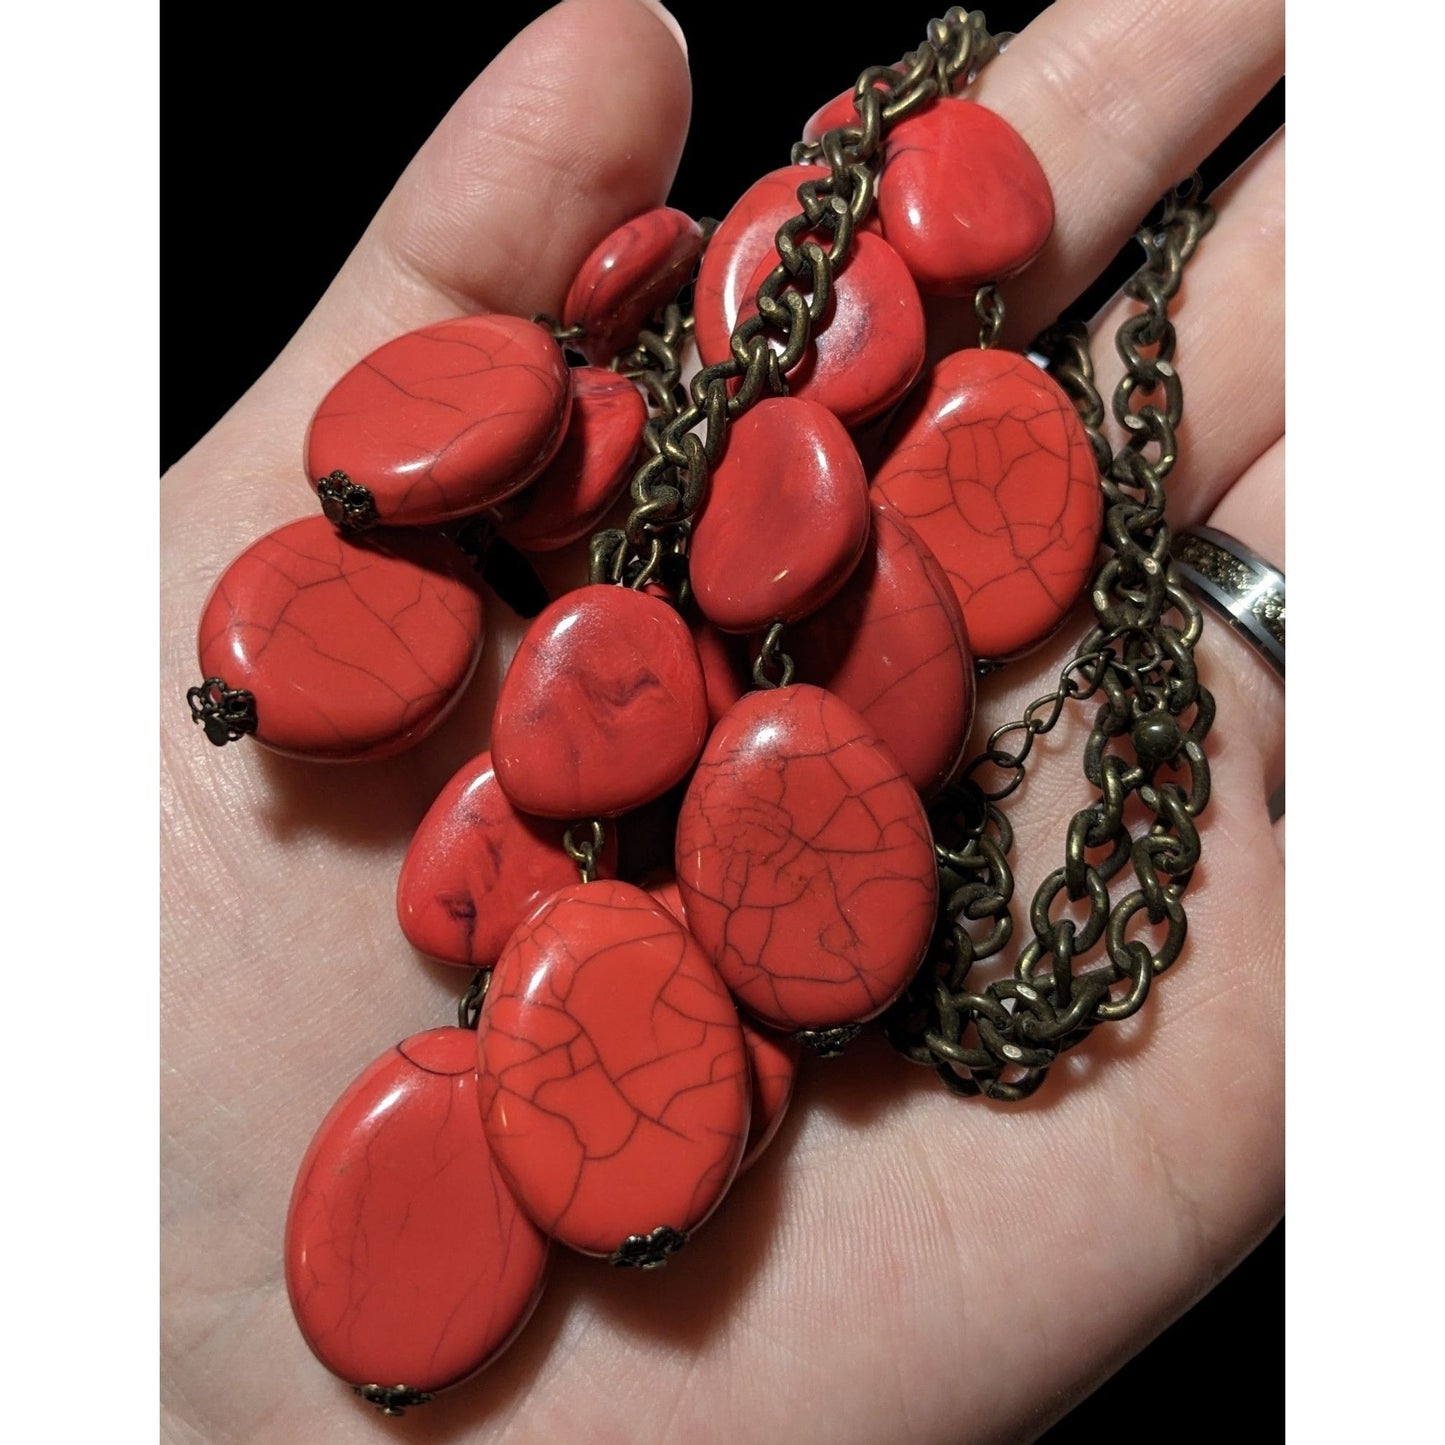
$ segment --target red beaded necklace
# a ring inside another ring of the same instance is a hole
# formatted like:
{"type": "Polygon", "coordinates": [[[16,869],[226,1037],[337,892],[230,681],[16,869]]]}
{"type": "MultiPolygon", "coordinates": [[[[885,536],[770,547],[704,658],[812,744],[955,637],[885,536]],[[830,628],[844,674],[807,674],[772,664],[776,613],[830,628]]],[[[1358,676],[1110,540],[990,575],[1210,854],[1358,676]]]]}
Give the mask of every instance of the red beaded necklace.
{"type": "MultiPolygon", "coordinates": [[[[715,230],[667,207],[641,214],[601,241],[577,273],[560,319],[462,316],[395,338],[358,363],[326,395],[308,429],[304,464],[325,512],[285,525],[250,547],[220,577],[202,614],[192,716],[218,744],[246,735],[280,752],[335,761],[384,757],[411,746],[447,716],[477,667],[485,625],[472,554],[495,538],[527,555],[562,549],[595,531],[632,483],[625,521],[594,534],[591,583],[561,594],[534,619],[502,683],[488,749],[455,774],[422,820],[401,868],[396,905],[402,934],[426,955],[477,972],[456,1026],[408,1037],[358,1077],[321,1125],[300,1167],[287,1224],[286,1277],[299,1327],[321,1362],[393,1414],[485,1366],[522,1327],[542,1290],[551,1239],[619,1265],[657,1266],[684,1245],[779,1127],[803,1044],[828,1055],[934,977],[933,945],[964,915],[957,874],[981,857],[998,793],[953,793],[974,711],[974,673],[1036,646],[1058,627],[1093,577],[1105,503],[1096,443],[1061,384],[1028,358],[992,348],[1002,310],[996,287],[1035,257],[1054,224],[1049,184],[1025,143],[1000,117],[954,94],[996,50],[979,17],[953,12],[899,68],[872,71],[816,116],[793,163],[752,185],[715,230]],[[982,343],[928,367],[922,293],[976,297],[982,343]],[[617,837],[650,818],[673,830],[670,871],[627,867],[617,837]],[[973,853],[944,846],[927,805],[968,808],[973,853]],[[704,370],[684,386],[679,351],[692,335],[704,370]],[[863,460],[856,433],[884,422],[863,460]]],[[[969,1088],[957,1019],[952,1038],[924,1057],[969,1088]]],[[[1025,1073],[1048,1067],[1005,1039],[991,1056],[1025,1073]]],[[[1028,1014],[1040,997],[1023,983],[1008,997],[1028,1014]]],[[[1010,1027],[979,1004],[979,1034],[1010,1027]]],[[[1055,986],[1053,1024],[1070,1008],[1055,986]]]]}

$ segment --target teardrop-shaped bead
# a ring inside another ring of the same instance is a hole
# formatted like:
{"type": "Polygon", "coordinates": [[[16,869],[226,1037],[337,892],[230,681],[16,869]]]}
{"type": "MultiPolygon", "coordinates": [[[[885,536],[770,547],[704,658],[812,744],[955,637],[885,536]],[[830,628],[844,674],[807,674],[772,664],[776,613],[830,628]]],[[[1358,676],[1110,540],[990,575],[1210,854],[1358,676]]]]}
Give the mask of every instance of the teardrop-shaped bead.
{"type": "Polygon", "coordinates": [[[932,836],[921,801],[897,761],[864,720],[838,698],[816,686],[797,684],[744,697],[715,729],[684,799],[678,825],[676,869],[690,929],[714,961],[739,1003],[766,1024],[785,1030],[820,1030],[871,1018],[888,1006],[911,981],[932,936],[938,897],[932,836]]]}
{"type": "Polygon", "coordinates": [[[601,365],[634,343],[645,322],[662,311],[685,286],[703,246],[702,229],[689,215],[670,207],[658,207],[633,218],[600,241],[580,267],[564,302],[563,319],[565,326],[582,325],[586,333],[573,344],[593,363],[601,365]]]}
{"type": "Polygon", "coordinates": [[[432,1393],[467,1378],[502,1351],[526,1321],[543,1289],[548,1242],[519,1208],[496,1166],[478,1113],[475,1037],[469,1030],[443,1027],[408,1038],[368,1067],[343,1094],[319,1128],[302,1162],[292,1194],[285,1232],[285,1274],[292,1308],[306,1342],[327,1368],[358,1388],[373,1386],[404,1392],[432,1393]]]}
{"type": "Polygon", "coordinates": [[[563,445],[538,478],[513,500],[497,530],[502,537],[525,552],[558,550],[590,532],[617,499],[629,478],[631,465],[638,452],[648,411],[637,387],[626,378],[603,368],[587,366],[572,370],[573,405],[563,445]]]}
{"type": "Polygon", "coordinates": [[[685,776],[700,753],[709,725],[701,665],[687,625],[668,603],[623,586],[589,585],[564,595],[533,619],[501,686],[493,724],[492,753],[498,781],[517,809],[544,817],[570,819],[616,816],[661,795],[685,776]]]}
{"type": "Polygon", "coordinates": [[[945,574],[924,543],[884,501],[874,501],[870,545],[856,571],[833,601],[788,632],[785,647],[797,665],[797,678],[827,688],[859,713],[898,757],[915,788],[928,799],[952,778],[965,749],[974,709],[974,664],[959,604],[945,574]]]}
{"type": "Polygon", "coordinates": [[[730,425],[724,454],[713,471],[707,501],[693,531],[689,572],[698,608],[721,630],[734,633],[751,632],[777,621],[793,621],[817,609],[843,585],[866,548],[869,527],[868,484],[858,452],[839,419],[823,406],[796,398],[768,398],[759,402],[730,425]]]}
{"type": "Polygon", "coordinates": [[[993,349],[959,351],[935,364],[914,396],[889,426],[872,486],[914,528],[947,573],[961,605],[973,651],[980,658],[1003,659],[1036,647],[1058,627],[1089,583],[1100,535],[1103,501],[1093,450],[1072,402],[1055,381],[1021,354],[993,349]]]}
{"type": "Polygon", "coordinates": [[[317,759],[348,760],[382,757],[405,749],[430,732],[453,706],[474,670],[484,638],[484,608],[472,565],[461,549],[440,536],[387,529],[358,534],[340,534],[323,516],[313,516],[285,525],[254,543],[224,571],[208,599],[199,624],[198,649],[202,673],[255,696],[256,740],[280,752],[317,759]]]}
{"type": "MultiPolygon", "coordinates": [[[[518,814],[496,781],[490,752],[485,752],[460,769],[445,786],[420,823],[403,862],[397,886],[397,914],[403,934],[417,949],[441,961],[474,968],[492,965],[515,928],[550,895],[577,878],[577,866],[562,847],[563,829],[556,823],[518,814]]],[[[609,829],[598,865],[598,876],[611,876],[615,867],[616,847],[614,831],[609,829]]]]}
{"type": "Polygon", "coordinates": [[[897,250],[923,292],[952,296],[969,295],[982,283],[1006,279],[1026,267],[1043,247],[1053,228],[1054,204],[1047,178],[1028,144],[1004,118],[971,100],[944,98],[911,114],[892,129],[885,141],[877,204],[883,235],[897,250]]]}
{"type": "Polygon", "coordinates": [[[480,1099],[484,1124],[496,1157],[524,1209],[551,1236],[583,1253],[616,1257],[617,1263],[656,1264],[709,1216],[736,1174],[749,1124],[748,1065],[736,1011],[716,971],[685,929],[645,891],[624,882],[576,884],[551,897],[514,933],[493,973],[478,1027],[480,1099]]]}
{"type": "MultiPolygon", "coordinates": [[[[882,238],[865,230],[857,233],[847,260],[835,273],[831,297],[798,363],[785,373],[789,395],[819,403],[833,412],[846,427],[856,428],[886,411],[906,394],[924,365],[926,332],[924,311],[915,282],[895,250],[882,238]]],[[[755,295],[778,261],[770,251],[748,281],[742,306],[742,316],[756,315],[755,295]]],[[[809,287],[800,294],[811,301],[813,293],[809,287]]]]}
{"type": "Polygon", "coordinates": [[[553,457],[564,438],[571,402],[569,369],[559,347],[542,327],[516,316],[465,316],[427,326],[387,342],[355,366],[329,392],[313,417],[306,443],[306,469],[314,487],[337,470],[370,493],[379,522],[423,526],[480,512],[525,487],[553,457]]]}

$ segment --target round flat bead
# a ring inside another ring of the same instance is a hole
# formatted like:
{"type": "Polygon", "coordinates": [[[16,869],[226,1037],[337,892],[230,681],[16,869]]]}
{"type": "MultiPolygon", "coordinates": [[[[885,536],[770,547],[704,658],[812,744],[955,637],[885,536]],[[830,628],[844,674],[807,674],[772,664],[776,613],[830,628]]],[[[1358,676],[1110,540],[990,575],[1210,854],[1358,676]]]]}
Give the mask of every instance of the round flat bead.
{"type": "Polygon", "coordinates": [[[751,668],[746,640],[723,633],[700,615],[689,624],[702,668],[707,698],[707,706],[710,724],[715,724],[752,685],[751,668]]]}
{"type": "Polygon", "coordinates": [[[690,554],[690,576],[698,609],[718,628],[731,633],[751,632],[777,621],[792,621],[817,609],[843,585],[866,548],[869,526],[868,485],[862,462],[842,423],[823,405],[795,398],[767,398],[757,404],[730,425],[724,454],[712,473],[707,501],[694,529],[690,554]]]}
{"type": "Polygon", "coordinates": [[[687,774],[702,748],[709,727],[705,689],[697,651],[685,622],[668,603],[621,586],[590,585],[565,594],[536,617],[522,640],[501,687],[493,722],[492,753],[498,781],[517,809],[544,817],[571,819],[616,816],[660,796],[687,774]]]}
{"type": "Polygon", "coordinates": [[[911,524],[948,574],[961,605],[974,655],[994,660],[1016,655],[1040,643],[1057,628],[1090,580],[1100,533],[1103,501],[1094,457],[1086,431],[1066,393],[1040,369],[1019,354],[996,350],[963,350],[934,366],[916,396],[890,425],[872,488],[911,524]]]}
{"type": "MultiPolygon", "coordinates": [[[[911,275],[895,250],[883,238],[862,230],[855,237],[851,255],[836,276],[830,301],[797,365],[785,374],[790,395],[826,406],[848,427],[857,427],[884,412],[906,394],[922,368],[925,355],[926,328],[922,303],[911,275]]],[[[751,301],[776,262],[767,257],[749,280],[743,310],[747,316],[756,313],[751,301]]]]}
{"type": "Polygon", "coordinates": [[[494,1358],[521,1329],[541,1293],[548,1253],[547,1240],[521,1212],[494,1163],[478,1113],[475,1036],[468,1030],[447,1027],[410,1037],[372,1064],[345,1092],[319,1128],[303,1160],[293,1191],[285,1232],[285,1275],[293,1312],[309,1346],[326,1367],[353,1385],[403,1386],[430,1393],[461,1381],[494,1358]]]}
{"type": "Polygon", "coordinates": [[[974,710],[974,664],[960,607],[946,575],[921,540],[885,502],[874,502],[871,542],[859,567],[830,604],[788,632],[785,649],[796,661],[798,679],[825,687],[858,712],[899,759],[915,788],[926,798],[936,794],[951,778],[963,756],[974,710]]]}
{"type": "Polygon", "coordinates": [[[432,730],[448,712],[473,673],[483,641],[484,609],[471,563],[456,545],[439,536],[391,530],[344,536],[319,514],[281,527],[252,545],[226,569],[211,592],[199,622],[198,649],[202,673],[255,694],[257,740],[278,751],[305,757],[345,760],[380,757],[403,750],[432,730]]]}
{"type": "Polygon", "coordinates": [[[625,488],[647,418],[647,406],[634,383],[609,370],[588,366],[572,370],[573,404],[566,434],[559,452],[526,491],[515,498],[498,530],[501,536],[523,551],[551,551],[565,546],[590,532],[625,488]]]}
{"type": "Polygon", "coordinates": [[[482,1119],[496,1157],[524,1209],[552,1237],[585,1253],[609,1256],[630,1238],[666,1228],[687,1234],[707,1219],[734,1177],[742,1154],[749,1116],[747,1058],[734,1006],[715,970],[687,932],[643,890],[623,882],[573,884],[550,899],[513,935],[492,976],[477,1032],[482,1119]]]}
{"type": "Polygon", "coordinates": [[[715,729],[683,801],[677,833],[676,871],[690,928],[742,1006],[763,1022],[784,1030],[821,1029],[871,1018],[888,1006],[910,982],[927,948],[935,922],[937,883],[932,837],[921,800],[898,764],[867,723],[838,698],[816,686],[799,684],[746,696],[715,729]]]}
{"type": "Polygon", "coordinates": [[[1047,178],[1028,144],[1001,116],[972,101],[946,97],[899,122],[886,139],[876,206],[884,237],[894,245],[923,292],[953,296],[970,294],[981,284],[1007,278],[1025,268],[1045,245],[1054,224],[1054,204],[1047,178]]]}
{"type": "Polygon", "coordinates": [[[370,492],[382,523],[416,525],[439,523],[481,511],[520,490],[552,459],[564,437],[571,401],[569,370],[560,349],[543,328],[516,316],[490,315],[457,318],[419,329],[388,342],[359,363],[332,388],[313,417],[306,443],[306,469],[313,486],[337,469],[370,492]]]}
{"type": "Polygon", "coordinates": [[[825,179],[828,170],[816,165],[787,166],[762,176],[743,193],[711,236],[703,256],[694,290],[695,333],[700,355],[705,365],[715,364],[729,356],[731,332],[748,293],[748,282],[768,256],[776,264],[774,238],[782,224],[802,211],[796,192],[802,182],[825,179]]]}
{"type": "MultiPolygon", "coordinates": [[[[403,933],[412,945],[435,959],[461,966],[484,967],[493,964],[513,931],[547,897],[577,878],[577,866],[564,851],[560,826],[518,813],[497,784],[490,752],[485,752],[457,772],[439,794],[419,826],[403,862],[397,888],[397,915],[403,933]]],[[[610,876],[615,868],[615,830],[609,830],[599,864],[599,876],[610,876]]]]}
{"type": "Polygon", "coordinates": [[[702,228],[684,212],[662,206],[639,215],[605,237],[586,258],[569,290],[562,313],[565,326],[582,325],[587,334],[574,344],[591,362],[601,364],[633,344],[644,323],[671,303],[686,284],[703,245],[702,228]]]}
{"type": "MultiPolygon", "coordinates": [[[[766,1029],[741,1014],[739,1020],[748,1057],[752,1105],[748,1135],[739,1173],[745,1172],[762,1154],[777,1132],[792,1096],[801,1047],[797,1039],[766,1029]]],[[[668,872],[659,872],[642,879],[639,884],[681,924],[687,926],[686,912],[676,879],[668,872]]]]}

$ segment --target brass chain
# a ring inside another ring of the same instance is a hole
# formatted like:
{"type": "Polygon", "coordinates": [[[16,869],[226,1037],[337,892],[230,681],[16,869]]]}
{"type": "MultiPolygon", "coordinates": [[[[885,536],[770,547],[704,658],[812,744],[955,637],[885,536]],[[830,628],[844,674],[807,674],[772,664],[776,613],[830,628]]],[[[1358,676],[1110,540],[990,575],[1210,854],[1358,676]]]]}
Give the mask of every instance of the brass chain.
{"type": "Polygon", "coordinates": [[[1184,396],[1173,363],[1176,332],[1168,314],[1185,264],[1214,219],[1194,177],[1164,202],[1161,218],[1136,234],[1147,259],[1125,289],[1144,308],[1123,323],[1115,340],[1126,370],[1113,395],[1112,412],[1127,438],[1116,455],[1101,431],[1104,414],[1083,327],[1060,328],[1040,339],[1055,376],[1075,400],[1098,459],[1106,508],[1104,530],[1108,553],[1089,591],[1096,621],[1052,691],[1031,703],[1021,718],[998,727],[932,812],[943,912],[929,957],[913,985],[884,1020],[893,1045],[915,1062],[932,1066],[953,1092],[1016,1102],[1035,1092],[1061,1053],[1082,1041],[1097,1024],[1128,1019],[1145,1003],[1153,979],[1178,959],[1188,928],[1182,898],[1201,855],[1197,820],[1210,799],[1210,772],[1202,746],[1214,719],[1214,698],[1198,679],[1194,656],[1203,618],[1171,564],[1164,481],[1175,463],[1184,396]],[[1040,883],[1029,908],[1030,934],[1008,976],[971,988],[972,968],[1005,949],[1013,933],[1012,829],[997,805],[1021,785],[1034,740],[1055,727],[1068,704],[1103,695],[1084,753],[1082,771],[1099,796],[1069,822],[1063,863],[1040,883]],[[1131,866],[1137,886],[1114,901],[1108,885],[1131,866]],[[1082,923],[1055,912],[1060,899],[1088,906],[1082,923]],[[1124,817],[1132,799],[1148,819],[1133,831],[1124,817]],[[1129,931],[1140,914],[1156,935],[1152,944],[1129,931]],[[1079,966],[1102,944],[1105,957],[1086,969],[1079,966]]]}

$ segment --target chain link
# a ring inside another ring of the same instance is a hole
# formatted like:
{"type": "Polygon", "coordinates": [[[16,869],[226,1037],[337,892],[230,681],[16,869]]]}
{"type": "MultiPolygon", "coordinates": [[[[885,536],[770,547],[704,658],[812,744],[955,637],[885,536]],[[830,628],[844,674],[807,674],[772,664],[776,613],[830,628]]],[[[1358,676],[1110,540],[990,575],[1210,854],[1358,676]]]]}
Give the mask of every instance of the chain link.
{"type": "Polygon", "coordinates": [[[1165,201],[1158,221],[1138,231],[1146,260],[1125,291],[1143,307],[1122,324],[1115,341],[1126,369],[1111,402],[1126,441],[1116,455],[1101,430],[1105,416],[1083,327],[1059,328],[1040,339],[1055,376],[1075,400],[1098,460],[1106,506],[1104,533],[1109,552],[1090,591],[1096,622],[1052,689],[998,729],[932,811],[944,906],[927,963],[885,1022],[891,1040],[908,1058],[931,1067],[955,1093],[1017,1102],[1036,1091],[1057,1059],[1099,1024],[1127,1019],[1145,1003],[1152,981],[1179,957],[1188,931],[1182,898],[1201,853],[1196,821],[1209,801],[1210,777],[1203,745],[1214,719],[1214,699],[1199,682],[1193,655],[1203,618],[1169,562],[1164,482],[1175,462],[1184,395],[1173,362],[1176,335],[1169,313],[1186,262],[1214,219],[1194,177],[1165,201]],[[1068,825],[1064,863],[1040,884],[1029,907],[1029,932],[1010,976],[970,989],[973,966],[1002,952],[1013,937],[1012,831],[997,805],[1021,785],[1034,740],[1057,726],[1069,703],[1102,698],[1083,756],[1083,772],[1098,794],[1068,825]],[[1138,885],[1115,900],[1108,887],[1128,867],[1138,885]],[[1125,819],[1131,802],[1150,816],[1133,832],[1125,819]],[[1085,956],[1102,945],[1105,957],[1081,970],[1085,956]],[[1081,905],[1083,921],[1065,915],[1062,905],[1081,905]],[[1150,940],[1130,934],[1141,917],[1150,940]]]}

